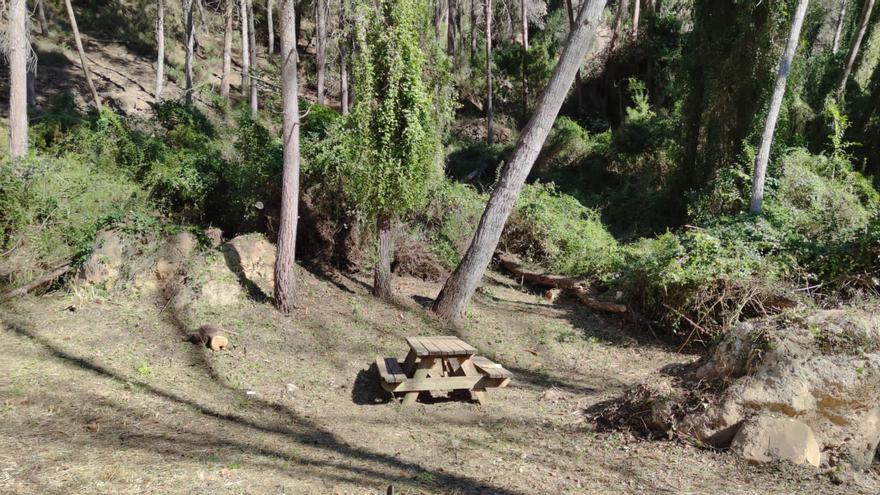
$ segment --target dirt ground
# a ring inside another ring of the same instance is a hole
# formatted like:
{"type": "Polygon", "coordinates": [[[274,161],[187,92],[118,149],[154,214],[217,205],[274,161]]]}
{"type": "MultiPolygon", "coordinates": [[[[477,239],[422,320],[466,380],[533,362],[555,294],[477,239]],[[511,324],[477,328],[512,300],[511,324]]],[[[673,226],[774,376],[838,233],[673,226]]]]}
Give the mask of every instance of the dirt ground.
{"type": "Polygon", "coordinates": [[[552,305],[494,273],[476,296],[473,313],[462,328],[443,328],[423,310],[440,286],[414,279],[396,279],[399,304],[385,304],[370,297],[364,278],[330,280],[302,271],[300,308],[290,319],[278,315],[268,303],[248,300],[236,306],[181,317],[172,309],[119,296],[65,293],[21,299],[0,309],[0,492],[21,494],[146,493],[377,494],[394,484],[398,494],[456,493],[515,494],[558,493],[877,493],[880,479],[875,471],[840,486],[814,471],[780,465],[754,467],[726,453],[712,452],[674,441],[646,441],[619,433],[598,433],[583,413],[591,405],[618,395],[625,386],[668,364],[696,359],[676,353],[633,331],[624,320],[603,318],[567,300],[552,305]],[[382,395],[372,363],[377,355],[404,357],[406,335],[456,334],[516,374],[510,388],[492,391],[490,405],[438,398],[405,409],[382,395]],[[233,346],[215,354],[182,339],[202,323],[218,323],[228,330],[233,346]]]}

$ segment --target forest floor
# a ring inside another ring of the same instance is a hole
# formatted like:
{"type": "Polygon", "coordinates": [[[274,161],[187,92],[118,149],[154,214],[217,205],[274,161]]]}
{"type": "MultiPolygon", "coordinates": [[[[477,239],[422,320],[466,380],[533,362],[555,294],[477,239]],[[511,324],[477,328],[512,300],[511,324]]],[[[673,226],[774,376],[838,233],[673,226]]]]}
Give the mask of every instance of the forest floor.
{"type": "Polygon", "coordinates": [[[440,285],[411,278],[396,278],[397,304],[387,304],[370,297],[366,277],[325,279],[302,269],[300,309],[286,319],[267,303],[247,300],[235,306],[201,312],[197,318],[224,326],[233,341],[229,349],[218,354],[183,341],[189,329],[172,308],[122,296],[64,293],[20,299],[0,307],[0,492],[22,494],[125,493],[279,493],[376,494],[393,484],[399,494],[453,493],[520,494],[549,493],[878,493],[880,476],[876,471],[840,487],[818,472],[784,465],[751,466],[726,453],[704,450],[676,441],[648,441],[625,434],[597,432],[584,412],[592,405],[619,395],[627,386],[669,364],[693,361],[696,356],[678,354],[619,319],[605,319],[568,300],[551,304],[500,274],[491,274],[475,300],[473,313],[462,328],[444,328],[423,309],[440,285]],[[377,355],[403,357],[406,335],[456,334],[515,373],[511,387],[490,391],[491,403],[483,406],[464,400],[435,399],[407,408],[383,398],[372,363],[377,355]]]}

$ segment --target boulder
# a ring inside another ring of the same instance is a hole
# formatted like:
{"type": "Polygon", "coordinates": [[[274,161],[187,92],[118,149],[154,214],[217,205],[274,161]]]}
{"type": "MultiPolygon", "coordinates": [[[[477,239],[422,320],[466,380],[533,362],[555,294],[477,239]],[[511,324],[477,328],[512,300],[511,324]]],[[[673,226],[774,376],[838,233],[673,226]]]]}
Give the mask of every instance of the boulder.
{"type": "Polygon", "coordinates": [[[276,250],[275,246],[271,243],[261,234],[249,234],[236,237],[220,247],[228,265],[239,277],[244,285],[252,289],[258,289],[265,296],[273,295],[274,283],[274,270],[276,250]]]}
{"type": "Polygon", "coordinates": [[[90,254],[78,271],[78,278],[87,284],[102,284],[108,287],[112,285],[119,279],[123,262],[123,256],[124,246],[121,234],[116,230],[100,231],[96,237],[95,246],[90,254]]]}
{"type": "Polygon", "coordinates": [[[809,426],[797,420],[785,417],[774,417],[767,415],[761,415],[746,421],[733,438],[731,445],[731,450],[750,462],[767,462],[780,460],[789,461],[797,465],[808,464],[817,468],[820,463],[820,449],[812,430],[809,426]]]}

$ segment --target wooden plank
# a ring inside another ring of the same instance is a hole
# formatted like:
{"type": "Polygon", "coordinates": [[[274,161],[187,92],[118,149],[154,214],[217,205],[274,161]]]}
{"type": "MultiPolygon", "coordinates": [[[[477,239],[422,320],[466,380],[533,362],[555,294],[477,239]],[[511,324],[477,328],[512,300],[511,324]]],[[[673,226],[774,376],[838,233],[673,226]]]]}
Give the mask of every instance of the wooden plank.
{"type": "Polygon", "coordinates": [[[418,337],[407,337],[406,340],[410,347],[415,352],[418,357],[429,356],[430,352],[422,343],[418,337]]]}
{"type": "Polygon", "coordinates": [[[407,377],[411,377],[415,370],[416,363],[417,357],[415,352],[411,348],[409,352],[408,352],[403,365],[403,370],[407,377]]]}
{"type": "Polygon", "coordinates": [[[482,356],[473,356],[472,361],[477,369],[482,372],[489,375],[492,378],[512,378],[512,373],[504,368],[499,364],[492,361],[482,356]]]}
{"type": "Polygon", "coordinates": [[[450,355],[469,355],[468,346],[462,341],[456,337],[447,336],[445,337],[438,337],[439,341],[443,342],[446,348],[450,350],[450,355]]]}
{"type": "Polygon", "coordinates": [[[501,386],[503,380],[491,378],[481,374],[477,376],[466,376],[435,378],[422,378],[418,377],[411,379],[392,387],[386,389],[393,392],[399,392],[416,393],[421,391],[444,390],[483,390],[501,386]]]}
{"type": "MultiPolygon", "coordinates": [[[[483,378],[477,383],[483,386],[475,386],[471,391],[471,397],[482,405],[488,403],[488,396],[485,383],[492,380],[491,378],[483,378]]],[[[461,369],[466,377],[483,376],[475,367],[471,359],[466,359],[461,362],[461,369]]]]}
{"type": "Polygon", "coordinates": [[[389,392],[406,391],[402,404],[405,406],[414,404],[418,398],[419,390],[398,390],[398,387],[404,386],[408,383],[419,382],[427,379],[428,372],[434,367],[435,358],[425,357],[419,361],[419,362],[413,378],[393,387],[390,384],[384,388],[389,392]]]}
{"type": "Polygon", "coordinates": [[[438,346],[428,337],[419,338],[420,343],[429,351],[429,356],[440,356],[444,355],[438,346]]]}
{"type": "Polygon", "coordinates": [[[407,378],[400,366],[395,358],[384,358],[380,356],[376,358],[376,365],[382,380],[388,383],[400,383],[406,380],[407,378]]]}

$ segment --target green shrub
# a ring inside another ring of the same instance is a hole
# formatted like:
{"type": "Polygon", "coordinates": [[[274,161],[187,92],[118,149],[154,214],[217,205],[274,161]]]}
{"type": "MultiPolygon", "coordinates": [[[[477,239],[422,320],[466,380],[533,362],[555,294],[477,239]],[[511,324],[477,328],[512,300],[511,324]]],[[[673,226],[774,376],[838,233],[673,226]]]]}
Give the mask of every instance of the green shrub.
{"type": "Polygon", "coordinates": [[[487,201],[487,195],[478,193],[473,187],[455,182],[445,180],[439,182],[429,190],[426,207],[415,214],[415,221],[421,225],[431,243],[431,249],[448,268],[456,266],[469,245],[487,201]]]}

